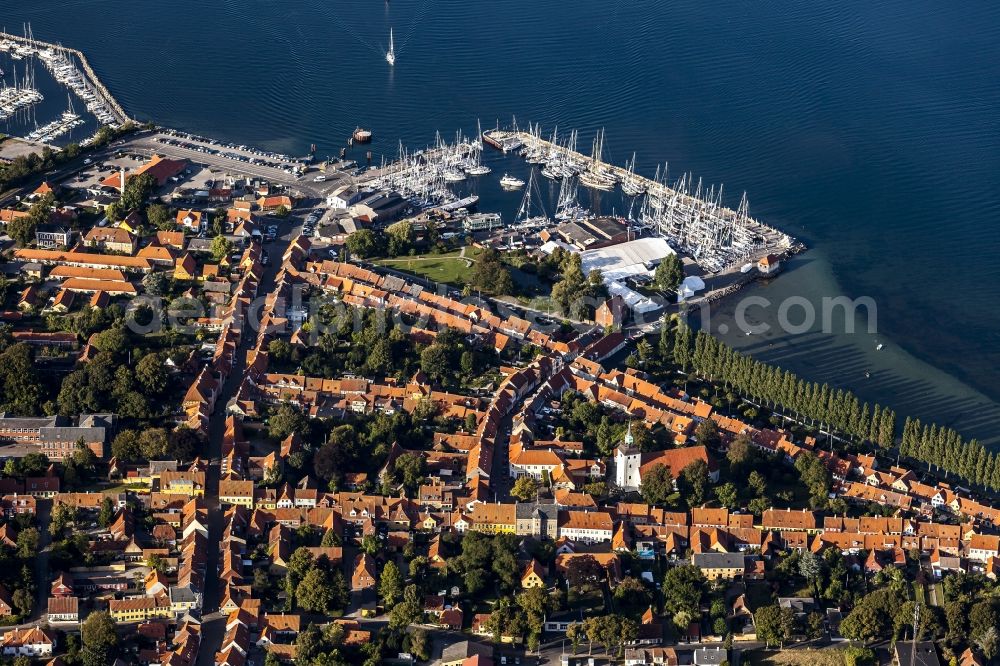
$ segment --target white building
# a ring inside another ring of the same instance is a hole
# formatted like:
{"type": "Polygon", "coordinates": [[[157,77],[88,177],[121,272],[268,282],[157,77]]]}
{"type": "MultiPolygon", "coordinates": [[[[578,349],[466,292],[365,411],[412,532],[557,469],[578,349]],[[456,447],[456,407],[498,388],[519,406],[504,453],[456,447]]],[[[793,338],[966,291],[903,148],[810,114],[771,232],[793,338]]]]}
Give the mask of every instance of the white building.
{"type": "Polygon", "coordinates": [[[640,469],[642,462],[642,456],[640,451],[634,447],[634,439],[631,432],[631,423],[628,428],[623,444],[616,448],[614,456],[615,485],[622,489],[638,490],[640,483],[640,469]]]}
{"type": "Polygon", "coordinates": [[[42,657],[51,656],[56,643],[55,635],[38,627],[29,627],[22,629],[14,629],[6,633],[0,641],[0,651],[7,656],[17,656],[42,657]]]}
{"type": "Polygon", "coordinates": [[[592,543],[606,542],[612,539],[614,526],[612,518],[608,513],[601,511],[564,510],[559,512],[558,529],[559,539],[564,537],[573,541],[592,543]]]}
{"type": "Polygon", "coordinates": [[[563,461],[557,453],[546,449],[528,449],[520,452],[511,459],[509,465],[509,476],[516,479],[520,476],[528,475],[540,481],[547,475],[550,479],[553,472],[562,465],[563,461]]]}
{"type": "Polygon", "coordinates": [[[660,308],[659,304],[628,287],[625,282],[628,278],[640,276],[650,277],[654,275],[656,266],[666,257],[676,253],[662,237],[646,237],[627,242],[582,252],[581,257],[583,271],[586,276],[593,270],[600,270],[609,294],[621,296],[633,312],[644,313],[660,308]]]}

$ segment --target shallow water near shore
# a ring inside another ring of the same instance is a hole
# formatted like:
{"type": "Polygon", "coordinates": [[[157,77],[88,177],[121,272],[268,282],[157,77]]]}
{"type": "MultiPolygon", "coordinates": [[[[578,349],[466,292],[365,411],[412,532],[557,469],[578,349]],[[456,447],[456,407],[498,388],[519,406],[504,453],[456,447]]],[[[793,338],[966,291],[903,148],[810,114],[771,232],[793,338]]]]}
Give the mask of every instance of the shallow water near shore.
{"type": "Polygon", "coordinates": [[[825,318],[823,300],[842,293],[833,280],[832,266],[815,252],[808,252],[792,259],[779,279],[753,283],[737,294],[713,304],[707,316],[698,310],[695,314],[699,322],[707,321],[709,330],[739,351],[790,370],[804,377],[828,383],[835,388],[851,389],[865,400],[890,405],[901,416],[910,415],[960,429],[967,437],[975,437],[994,448],[1000,445],[996,424],[1000,422],[1000,405],[988,396],[941,370],[917,358],[881,332],[885,317],[891,317],[893,312],[875,301],[875,309],[870,317],[866,308],[858,308],[850,324],[840,309],[832,309],[833,315],[825,318]],[[807,331],[798,332],[797,327],[804,323],[808,306],[795,304],[783,318],[779,313],[779,306],[790,299],[806,299],[817,320],[807,331]],[[746,329],[757,330],[761,325],[770,328],[766,332],[746,334],[746,329]],[[782,331],[781,320],[791,324],[794,332],[782,331]],[[742,301],[749,304],[742,313],[737,313],[742,301]],[[757,305],[759,299],[766,299],[770,306],[757,305]]]}
{"type": "MultiPolygon", "coordinates": [[[[578,128],[584,152],[597,129],[606,128],[606,157],[621,165],[636,151],[637,170],[649,175],[666,160],[673,175],[689,170],[709,182],[724,182],[730,205],[746,190],[752,215],[806,240],[812,249],[778,279],[742,293],[869,296],[878,303],[880,353],[873,338],[813,335],[766,339],[730,333],[726,339],[743,349],[814,379],[856,389],[862,396],[996,442],[990,423],[1000,422],[1000,262],[1000,125],[995,121],[1000,104],[1000,5],[969,0],[944,5],[926,0],[891,0],[873,5],[682,0],[671,3],[548,2],[447,0],[223,2],[119,3],[108,0],[37,0],[4,4],[0,23],[15,31],[30,20],[36,37],[80,48],[118,99],[135,116],[222,139],[300,154],[315,142],[320,156],[336,154],[356,125],[372,128],[374,159],[395,154],[400,140],[413,149],[432,143],[436,129],[449,139],[459,127],[471,134],[476,123],[540,122],[545,130],[578,128]],[[383,59],[390,26],[395,31],[397,62],[391,69],[383,59]]],[[[509,220],[521,197],[502,193],[495,181],[513,163],[487,152],[494,174],[476,185],[484,210],[499,210],[509,220]]],[[[607,212],[628,213],[617,196],[602,203],[607,212]]],[[[64,109],[65,100],[53,93],[51,104],[64,109]]]]}

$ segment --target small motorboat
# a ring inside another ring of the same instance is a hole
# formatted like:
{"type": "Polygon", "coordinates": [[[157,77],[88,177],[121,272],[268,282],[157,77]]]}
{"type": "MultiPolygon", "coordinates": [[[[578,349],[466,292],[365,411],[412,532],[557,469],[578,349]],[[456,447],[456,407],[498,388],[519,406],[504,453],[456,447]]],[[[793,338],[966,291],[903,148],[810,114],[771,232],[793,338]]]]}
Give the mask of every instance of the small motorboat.
{"type": "Polygon", "coordinates": [[[500,180],[500,184],[503,188],[510,189],[517,189],[522,187],[526,184],[524,180],[505,174],[500,180]]]}

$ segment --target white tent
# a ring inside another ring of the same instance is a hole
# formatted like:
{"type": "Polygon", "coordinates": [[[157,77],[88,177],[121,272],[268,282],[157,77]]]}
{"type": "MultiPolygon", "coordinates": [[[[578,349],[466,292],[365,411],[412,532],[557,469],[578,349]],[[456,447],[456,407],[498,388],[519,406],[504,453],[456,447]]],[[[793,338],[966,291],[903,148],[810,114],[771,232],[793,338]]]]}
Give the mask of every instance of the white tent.
{"type": "Polygon", "coordinates": [[[699,291],[704,290],[706,285],[700,277],[696,276],[688,276],[683,281],[678,289],[678,302],[682,302],[687,299],[692,297],[699,291]]]}

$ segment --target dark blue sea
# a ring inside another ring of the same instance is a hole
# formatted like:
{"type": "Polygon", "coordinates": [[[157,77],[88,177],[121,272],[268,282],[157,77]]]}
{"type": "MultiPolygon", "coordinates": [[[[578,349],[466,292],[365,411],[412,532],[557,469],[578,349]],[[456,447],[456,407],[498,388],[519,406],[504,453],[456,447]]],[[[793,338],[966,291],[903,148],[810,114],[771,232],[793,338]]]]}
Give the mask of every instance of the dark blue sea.
{"type": "MultiPolygon", "coordinates": [[[[746,190],[752,214],[805,240],[810,246],[779,279],[746,292],[776,300],[792,296],[871,296],[877,304],[878,333],[728,334],[730,343],[814,378],[856,389],[863,396],[958,427],[970,435],[998,442],[1000,384],[1000,5],[984,0],[883,0],[873,3],[756,0],[599,2],[424,0],[230,0],[121,3],[113,0],[22,0],[2,3],[0,23],[16,33],[29,20],[36,37],[81,48],[128,111],[139,118],[244,143],[301,154],[314,142],[320,155],[335,154],[358,124],[373,129],[375,154],[395,154],[399,141],[414,149],[461,129],[538,122],[545,131],[578,129],[584,150],[600,127],[606,130],[605,156],[621,164],[635,152],[638,170],[648,174],[667,161],[672,174],[690,172],[710,183],[723,183],[731,205],[746,190]],[[390,26],[395,32],[398,61],[393,69],[384,60],[390,26]]],[[[493,179],[480,185],[484,207],[509,208],[518,203],[502,197],[493,179]]],[[[56,113],[65,107],[65,96],[54,91],[36,114],[56,113]]],[[[719,307],[717,321],[727,321],[736,304],[719,307]]],[[[493,155],[495,171],[515,168],[493,155]]],[[[626,206],[616,198],[604,207],[626,206]]]]}

